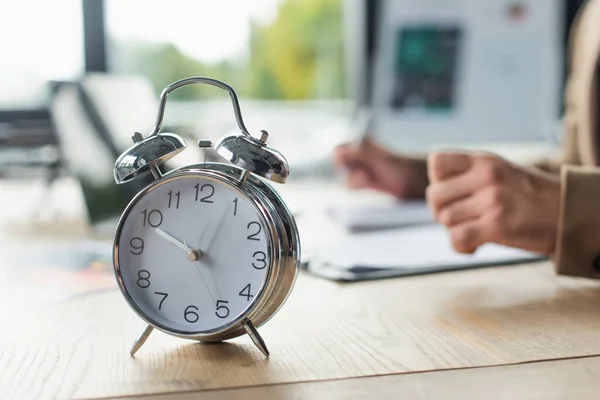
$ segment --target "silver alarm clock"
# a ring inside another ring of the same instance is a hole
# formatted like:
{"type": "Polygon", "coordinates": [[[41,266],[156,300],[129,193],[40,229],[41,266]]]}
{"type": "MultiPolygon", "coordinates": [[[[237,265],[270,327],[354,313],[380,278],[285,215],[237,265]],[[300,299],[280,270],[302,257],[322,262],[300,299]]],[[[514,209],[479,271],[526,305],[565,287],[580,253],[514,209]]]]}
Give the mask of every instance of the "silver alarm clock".
{"type": "Polygon", "coordinates": [[[262,130],[258,138],[250,135],[243,121],[237,96],[233,88],[223,82],[205,77],[192,77],[170,84],[161,94],[158,115],[153,131],[145,138],[139,133],[133,135],[134,144],[115,161],[114,179],[120,185],[148,172],[156,179],[136,195],[124,210],[116,230],[113,253],[114,268],[119,287],[129,305],[147,323],[129,353],[135,354],[155,328],[178,337],[209,342],[227,340],[247,333],[259,349],[268,357],[269,352],[257,329],[274,315],[285,301],[292,289],[298,269],[300,254],[300,241],[294,218],[279,195],[265,180],[284,184],[289,174],[289,166],[282,154],[266,145],[268,134],[262,130]],[[210,84],[229,92],[240,133],[223,137],[214,146],[209,140],[200,140],[198,144],[204,148],[211,147],[229,163],[206,163],[191,165],[162,174],[158,166],[183,150],[187,146],[179,135],[160,132],[168,94],[180,87],[190,84],[210,84]]]}

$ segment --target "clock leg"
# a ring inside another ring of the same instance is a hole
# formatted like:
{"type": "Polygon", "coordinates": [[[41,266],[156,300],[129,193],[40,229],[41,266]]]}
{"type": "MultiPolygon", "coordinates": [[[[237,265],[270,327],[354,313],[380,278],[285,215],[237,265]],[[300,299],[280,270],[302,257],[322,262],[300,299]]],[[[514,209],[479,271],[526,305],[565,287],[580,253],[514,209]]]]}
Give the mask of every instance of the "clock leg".
{"type": "Polygon", "coordinates": [[[264,357],[269,357],[269,352],[264,341],[250,320],[246,320],[243,325],[247,333],[250,337],[258,349],[266,356],[264,357]]]}
{"type": "Polygon", "coordinates": [[[140,349],[154,329],[151,325],[147,324],[136,339],[132,347],[131,346],[130,355],[133,356],[140,349]]]}

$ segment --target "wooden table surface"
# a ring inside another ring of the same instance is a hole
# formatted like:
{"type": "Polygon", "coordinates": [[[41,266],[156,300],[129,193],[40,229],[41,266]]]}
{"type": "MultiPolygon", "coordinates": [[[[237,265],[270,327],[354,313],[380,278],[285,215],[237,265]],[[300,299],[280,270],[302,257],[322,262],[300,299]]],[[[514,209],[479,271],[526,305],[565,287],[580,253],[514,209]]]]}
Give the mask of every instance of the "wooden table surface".
{"type": "Polygon", "coordinates": [[[600,283],[554,275],[548,262],[534,264],[491,268],[352,284],[339,284],[301,274],[292,295],[282,310],[260,330],[272,353],[266,360],[246,336],[223,344],[209,345],[180,340],[156,331],[133,359],[127,351],[142,324],[115,289],[41,306],[4,303],[0,313],[0,392],[3,398],[103,398],[166,394],[156,399],[224,398],[383,398],[400,392],[410,398],[490,398],[511,398],[510,393],[528,393],[529,398],[558,398],[560,393],[592,394],[593,388],[599,386],[600,358],[576,358],[600,355],[600,283]],[[544,360],[562,360],[535,364],[544,360]]]}
{"type": "MultiPolygon", "coordinates": [[[[31,293],[16,291],[2,285],[4,269],[0,265],[0,399],[101,398],[144,398],[152,394],[154,399],[290,399],[313,398],[373,399],[396,398],[421,399],[597,399],[600,385],[600,282],[555,276],[549,262],[481,269],[341,285],[301,273],[287,304],[260,331],[272,353],[266,360],[246,336],[225,343],[209,345],[180,340],[155,331],[133,359],[127,352],[143,324],[130,309],[111,280],[107,290],[47,302],[27,299],[31,293]]],[[[28,259],[36,260],[32,245],[37,239],[26,240],[0,226],[0,264],[6,263],[6,251],[17,245],[24,247],[28,259]]],[[[15,187],[0,191],[4,202],[12,195],[14,205],[0,207],[0,222],[6,222],[32,194],[15,187]]],[[[57,191],[56,203],[66,205],[64,191],[57,191]]],[[[302,187],[298,199],[310,204],[302,187]]],[[[49,224],[53,237],[61,228],[49,224]]],[[[322,190],[314,201],[322,201],[322,190]]]]}

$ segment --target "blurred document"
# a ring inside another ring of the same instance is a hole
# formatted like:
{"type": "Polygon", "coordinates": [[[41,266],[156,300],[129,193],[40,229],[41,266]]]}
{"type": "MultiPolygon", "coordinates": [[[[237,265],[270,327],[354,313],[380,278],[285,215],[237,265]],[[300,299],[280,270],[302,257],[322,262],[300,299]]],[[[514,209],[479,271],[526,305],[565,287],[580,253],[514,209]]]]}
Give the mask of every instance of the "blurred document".
{"type": "Polygon", "coordinates": [[[447,230],[441,225],[428,225],[408,229],[388,230],[371,233],[354,234],[325,243],[311,251],[311,256],[307,263],[307,269],[317,275],[336,280],[353,281],[419,274],[479,267],[511,264],[541,259],[541,256],[524,251],[494,244],[487,244],[479,248],[474,255],[459,254],[452,248],[447,230]]]}
{"type": "Polygon", "coordinates": [[[434,218],[425,201],[405,201],[396,203],[375,205],[333,206],[328,209],[329,215],[337,222],[350,231],[360,231],[382,229],[405,226],[428,224],[434,222],[434,218]]]}

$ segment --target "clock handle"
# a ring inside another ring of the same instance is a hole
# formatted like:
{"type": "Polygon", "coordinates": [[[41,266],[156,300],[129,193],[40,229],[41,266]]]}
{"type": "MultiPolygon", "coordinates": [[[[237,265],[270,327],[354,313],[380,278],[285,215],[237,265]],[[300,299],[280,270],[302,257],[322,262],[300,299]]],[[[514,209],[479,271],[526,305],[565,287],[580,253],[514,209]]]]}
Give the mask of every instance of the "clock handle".
{"type": "Polygon", "coordinates": [[[250,320],[246,319],[243,323],[244,328],[256,346],[265,356],[265,357],[269,357],[270,353],[264,341],[253,324],[250,320]]]}
{"type": "Polygon", "coordinates": [[[175,90],[184,86],[194,84],[205,84],[215,86],[228,92],[232,101],[233,108],[237,124],[242,134],[251,137],[244,123],[237,95],[234,89],[224,82],[211,78],[197,76],[199,77],[191,77],[179,80],[165,87],[160,96],[160,101],[157,118],[153,129],[149,136],[154,136],[158,134],[162,126],[164,114],[166,106],[167,96],[175,90]]]}

